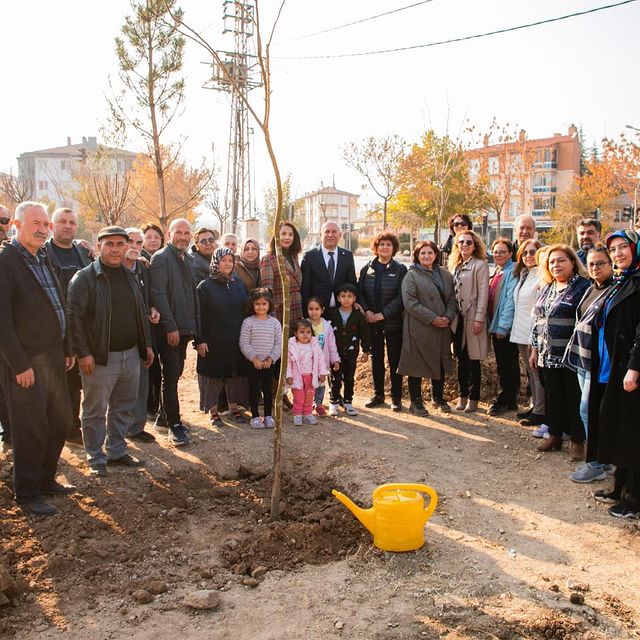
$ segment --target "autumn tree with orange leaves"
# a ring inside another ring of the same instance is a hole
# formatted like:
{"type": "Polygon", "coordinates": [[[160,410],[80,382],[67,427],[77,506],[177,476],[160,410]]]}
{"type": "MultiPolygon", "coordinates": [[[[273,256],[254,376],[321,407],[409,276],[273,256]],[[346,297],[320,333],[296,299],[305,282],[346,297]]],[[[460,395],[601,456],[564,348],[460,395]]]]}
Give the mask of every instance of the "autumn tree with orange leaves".
{"type": "Polygon", "coordinates": [[[135,197],[133,204],[138,220],[153,221],[165,229],[174,218],[186,218],[192,221],[195,217],[194,211],[204,200],[213,174],[204,164],[199,168],[192,167],[175,157],[175,152],[170,148],[163,148],[163,158],[173,158],[172,162],[165,165],[163,183],[165,208],[164,216],[159,207],[159,189],[155,163],[145,154],[140,154],[134,162],[130,176],[131,180],[131,190],[135,197]]]}

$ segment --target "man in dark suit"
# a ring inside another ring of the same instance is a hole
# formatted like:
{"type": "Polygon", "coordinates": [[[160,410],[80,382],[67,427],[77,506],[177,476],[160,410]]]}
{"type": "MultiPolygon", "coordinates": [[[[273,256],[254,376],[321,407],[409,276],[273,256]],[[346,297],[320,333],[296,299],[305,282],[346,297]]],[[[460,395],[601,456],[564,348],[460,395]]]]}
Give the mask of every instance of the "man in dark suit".
{"type": "Polygon", "coordinates": [[[316,296],[323,300],[325,308],[336,307],[336,288],[340,285],[346,283],[356,286],[356,279],[354,259],[352,252],[338,246],[341,235],[340,229],[337,223],[333,221],[326,221],[321,228],[321,246],[310,250],[305,253],[301,264],[302,278],[302,284],[301,289],[303,308],[306,312],[307,303],[310,297],[316,296]]]}
{"type": "Polygon", "coordinates": [[[49,259],[42,249],[50,230],[50,222],[44,205],[34,202],[23,202],[16,208],[14,222],[18,235],[10,242],[3,243],[0,249],[0,356],[6,363],[5,379],[8,392],[14,463],[13,476],[16,500],[29,514],[43,516],[56,514],[57,508],[44,500],[43,496],[70,493],[76,488],[59,484],[55,477],[59,458],[71,420],[71,413],[65,373],[75,363],[70,350],[70,330],[63,292],[49,259]]]}

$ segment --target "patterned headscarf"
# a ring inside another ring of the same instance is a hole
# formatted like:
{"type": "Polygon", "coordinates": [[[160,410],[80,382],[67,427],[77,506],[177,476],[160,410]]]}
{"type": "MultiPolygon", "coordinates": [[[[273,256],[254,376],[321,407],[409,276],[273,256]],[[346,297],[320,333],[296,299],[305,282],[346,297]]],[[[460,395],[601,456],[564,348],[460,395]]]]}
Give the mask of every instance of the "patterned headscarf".
{"type": "Polygon", "coordinates": [[[616,283],[624,281],[631,275],[637,271],[640,266],[640,237],[636,231],[625,229],[612,232],[606,239],[606,245],[608,250],[612,241],[617,238],[621,238],[628,242],[631,249],[632,259],[630,266],[622,271],[616,269],[615,276],[616,283]]]}
{"type": "Polygon", "coordinates": [[[239,253],[238,258],[247,269],[257,271],[260,266],[260,246],[258,241],[254,238],[247,238],[242,245],[241,249],[239,253]],[[243,256],[246,246],[251,243],[256,247],[258,253],[256,259],[252,261],[247,260],[243,256]]]}
{"type": "Polygon", "coordinates": [[[210,276],[212,279],[228,286],[230,282],[234,280],[233,271],[228,275],[224,274],[220,271],[220,261],[225,256],[230,255],[234,261],[235,266],[235,257],[232,251],[226,247],[221,247],[216,250],[212,256],[210,266],[210,276]]]}

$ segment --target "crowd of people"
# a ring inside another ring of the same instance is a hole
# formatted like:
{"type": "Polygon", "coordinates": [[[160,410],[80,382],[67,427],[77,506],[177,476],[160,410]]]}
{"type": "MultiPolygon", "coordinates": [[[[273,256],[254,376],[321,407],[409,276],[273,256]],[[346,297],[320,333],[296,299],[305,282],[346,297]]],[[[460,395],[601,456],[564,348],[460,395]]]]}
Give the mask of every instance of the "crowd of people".
{"type": "Polygon", "coordinates": [[[32,515],[52,515],[57,509],[44,496],[73,492],[75,488],[56,481],[57,462],[64,444],[84,445],[90,476],[106,477],[110,466],[141,467],[145,462],[127,451],[127,440],[152,443],[161,433],[176,447],[190,444],[189,428],[182,420],[178,388],[189,347],[196,348],[200,408],[215,426],[223,425],[223,416],[256,429],[273,429],[276,401],[291,409],[294,427],[317,424],[320,418],[359,414],[353,402],[356,365],[370,359],[373,394],[364,406],[371,409],[385,404],[385,379],[389,370],[391,410],[403,411],[403,377],[407,377],[409,413],[422,418],[432,412],[478,412],[484,362],[492,348],[500,388],[487,412],[491,417],[511,412],[540,439],[540,452],[560,451],[567,438],[571,459],[580,463],[570,477],[580,484],[613,477],[613,489],[595,491],[595,498],[611,505],[610,514],[622,518],[640,517],[640,386],[640,239],[635,231],[615,231],[602,242],[600,220],[583,218],[576,227],[579,252],[565,244],[543,245],[536,237],[535,219],[521,215],[514,223],[514,240],[499,236],[491,245],[492,269],[484,242],[467,214],[452,216],[446,242],[418,241],[409,268],[396,259],[400,246],[397,236],[385,229],[372,240],[372,257],[357,275],[353,253],[340,246],[341,232],[335,221],[324,222],[320,245],[303,253],[299,232],[289,220],[281,223],[263,256],[257,239],[225,234],[176,218],[165,231],[153,223],[137,228],[105,227],[98,232],[95,249],[77,238],[78,216],[71,208],[57,209],[50,218],[43,204],[24,201],[12,214],[0,207],[0,385],[0,417],[4,448],[12,447],[14,490],[17,502],[32,515]],[[283,334],[287,337],[286,394],[275,398],[283,334]],[[445,397],[445,377],[457,371],[458,398],[453,409],[445,397]],[[529,408],[518,412],[521,366],[526,373],[529,408]],[[278,272],[278,252],[283,256],[288,287],[284,292],[278,272]],[[324,406],[325,385],[329,385],[329,404],[324,406]],[[285,301],[289,323],[283,327],[285,301]],[[12,222],[17,234],[8,236],[12,222]]]}

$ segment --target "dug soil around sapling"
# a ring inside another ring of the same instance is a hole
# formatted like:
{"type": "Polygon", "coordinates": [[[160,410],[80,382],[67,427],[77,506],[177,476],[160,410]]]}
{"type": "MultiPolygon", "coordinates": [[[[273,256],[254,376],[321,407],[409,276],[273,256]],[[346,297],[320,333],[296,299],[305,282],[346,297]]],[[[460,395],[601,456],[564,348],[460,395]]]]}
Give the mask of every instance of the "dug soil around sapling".
{"type": "MultiPolygon", "coordinates": [[[[214,428],[199,410],[192,354],[180,390],[183,413],[194,442],[187,448],[173,448],[161,436],[156,443],[131,446],[131,452],[147,461],[144,470],[112,470],[106,479],[89,478],[82,450],[65,448],[60,466],[61,479],[78,486],[78,494],[53,499],[61,514],[45,520],[27,519],[11,500],[10,459],[0,453],[0,638],[35,638],[152,640],[156,638],[273,639],[338,637],[364,639],[474,638],[599,640],[637,638],[640,606],[640,532],[634,523],[616,521],[591,497],[594,489],[608,487],[610,481],[577,486],[566,477],[575,467],[565,452],[538,454],[529,429],[519,426],[513,413],[490,419],[484,403],[478,414],[435,413],[422,420],[388,408],[362,409],[371,392],[367,364],[358,371],[357,416],[321,420],[319,426],[292,427],[290,414],[284,415],[281,520],[270,521],[272,432],[233,423],[226,415],[224,427],[214,428]],[[441,500],[425,531],[425,546],[413,552],[393,555],[373,548],[369,532],[330,493],[335,487],[366,508],[376,485],[388,482],[422,482],[435,488],[441,500]]],[[[486,365],[483,403],[491,401],[495,393],[486,365]]],[[[449,400],[455,397],[455,385],[448,383],[449,400]]]]}

